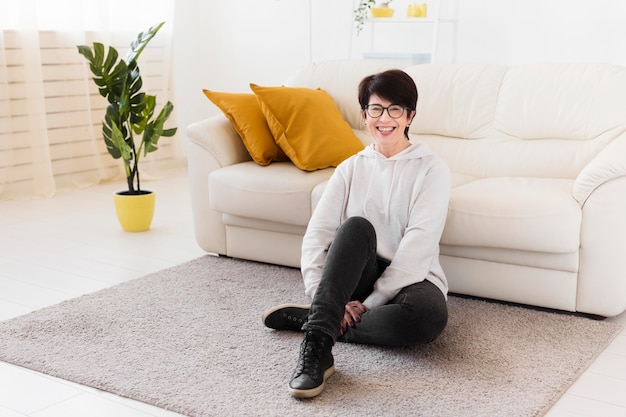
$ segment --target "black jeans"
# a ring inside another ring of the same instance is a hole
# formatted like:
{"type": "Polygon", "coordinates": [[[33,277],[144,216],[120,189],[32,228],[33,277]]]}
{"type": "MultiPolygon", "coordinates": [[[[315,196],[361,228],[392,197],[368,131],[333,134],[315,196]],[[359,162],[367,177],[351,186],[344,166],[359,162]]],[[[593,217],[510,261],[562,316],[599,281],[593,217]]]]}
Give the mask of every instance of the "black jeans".
{"type": "Polygon", "coordinates": [[[328,251],[319,286],[314,295],[305,329],[315,329],[323,331],[339,341],[357,343],[393,346],[406,346],[427,343],[436,339],[446,326],[448,317],[446,301],[442,292],[432,283],[426,280],[403,288],[394,298],[384,305],[366,312],[361,317],[361,321],[348,328],[343,335],[339,336],[346,303],[355,300],[364,301],[372,291],[375,282],[390,263],[376,256],[376,234],[371,222],[361,217],[352,217],[341,225],[328,251]]]}

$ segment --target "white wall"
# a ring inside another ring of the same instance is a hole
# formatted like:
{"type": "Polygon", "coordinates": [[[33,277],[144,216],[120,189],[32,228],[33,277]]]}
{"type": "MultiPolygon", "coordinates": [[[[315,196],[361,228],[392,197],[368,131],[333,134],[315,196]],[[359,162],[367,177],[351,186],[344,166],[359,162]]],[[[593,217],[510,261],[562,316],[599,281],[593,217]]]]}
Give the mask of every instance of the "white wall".
{"type": "Polygon", "coordinates": [[[280,85],[295,69],[312,61],[348,57],[349,53],[352,16],[352,0],[237,0],[176,0],[175,27],[173,46],[177,115],[180,126],[186,126],[191,122],[219,112],[202,94],[202,89],[235,92],[250,92],[249,83],[264,85],[280,85]]]}
{"type": "MultiPolygon", "coordinates": [[[[202,94],[202,88],[234,92],[249,92],[249,82],[264,85],[280,85],[293,70],[312,61],[346,58],[358,55],[364,39],[354,37],[352,27],[353,0],[176,0],[173,47],[177,118],[182,129],[192,122],[220,112],[202,94]]],[[[626,0],[526,0],[522,2],[510,0],[441,0],[444,14],[457,14],[458,21],[454,61],[513,64],[548,61],[603,61],[626,65],[626,0]]],[[[410,0],[396,0],[391,4],[402,17],[410,0]]]]}
{"type": "Polygon", "coordinates": [[[526,0],[522,2],[507,0],[461,0],[459,24],[458,62],[489,62],[511,64],[550,61],[597,61],[626,64],[626,3],[622,0],[526,0]]]}

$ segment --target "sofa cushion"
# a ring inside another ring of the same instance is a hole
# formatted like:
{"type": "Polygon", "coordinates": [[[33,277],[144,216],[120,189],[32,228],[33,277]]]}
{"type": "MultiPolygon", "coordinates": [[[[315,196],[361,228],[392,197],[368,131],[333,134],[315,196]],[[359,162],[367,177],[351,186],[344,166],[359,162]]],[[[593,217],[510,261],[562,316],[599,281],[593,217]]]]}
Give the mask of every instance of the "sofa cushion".
{"type": "Polygon", "coordinates": [[[598,63],[542,63],[513,66],[507,72],[501,84],[494,124],[494,128],[509,135],[527,140],[550,138],[566,139],[583,141],[593,139],[612,129],[623,129],[626,109],[626,70],[623,66],[598,63]]]}
{"type": "Polygon", "coordinates": [[[363,149],[364,145],[354,133],[339,111],[328,93],[320,89],[288,87],[266,87],[250,84],[260,103],[263,112],[276,142],[297,167],[306,171],[311,171],[336,166],[348,157],[363,149]]]}
{"type": "Polygon", "coordinates": [[[566,253],[577,251],[580,245],[581,209],[572,196],[572,180],[532,178],[521,178],[503,177],[477,180],[453,188],[451,195],[448,216],[441,241],[445,245],[500,248],[539,252],[566,253]]]}
{"type": "Polygon", "coordinates": [[[273,161],[288,161],[288,158],[279,146],[277,145],[256,97],[254,94],[230,93],[217,92],[204,89],[203,92],[224,114],[230,121],[241,138],[243,143],[253,160],[257,163],[264,166],[269,164],[273,161]]]}
{"type": "Polygon", "coordinates": [[[410,128],[410,133],[421,134],[435,134],[447,137],[470,139],[477,139],[487,137],[492,130],[501,82],[507,71],[507,67],[502,65],[467,64],[460,65],[430,64],[432,65],[415,65],[404,69],[415,81],[419,94],[415,119],[410,128]]]}
{"type": "Polygon", "coordinates": [[[250,161],[214,170],[209,176],[209,196],[211,208],[217,211],[243,217],[299,226],[307,226],[312,213],[312,193],[316,186],[330,178],[335,169],[318,170],[311,172],[302,171],[290,162],[277,162],[264,167],[250,161]]]}

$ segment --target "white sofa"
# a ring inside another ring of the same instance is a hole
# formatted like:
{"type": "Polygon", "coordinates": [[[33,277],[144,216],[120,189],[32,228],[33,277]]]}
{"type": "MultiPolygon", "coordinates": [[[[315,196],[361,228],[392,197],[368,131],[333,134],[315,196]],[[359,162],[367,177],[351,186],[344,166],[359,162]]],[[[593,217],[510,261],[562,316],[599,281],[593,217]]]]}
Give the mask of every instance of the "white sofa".
{"type": "MultiPolygon", "coordinates": [[[[606,64],[545,64],[511,66],[467,64],[450,65],[428,64],[403,68],[417,83],[419,94],[417,115],[410,131],[412,140],[425,142],[446,161],[453,175],[453,187],[446,226],[441,241],[441,263],[447,275],[451,292],[601,316],[614,316],[626,310],[626,67],[606,64]]],[[[295,267],[299,267],[301,239],[311,214],[333,169],[303,172],[289,162],[272,163],[266,168],[253,162],[229,120],[221,115],[188,126],[188,164],[195,231],[198,243],[206,252],[295,267]]],[[[313,64],[295,72],[283,85],[323,89],[331,95],[340,112],[364,143],[368,143],[357,99],[357,85],[364,76],[388,68],[389,64],[368,60],[340,60],[313,64]]]]}

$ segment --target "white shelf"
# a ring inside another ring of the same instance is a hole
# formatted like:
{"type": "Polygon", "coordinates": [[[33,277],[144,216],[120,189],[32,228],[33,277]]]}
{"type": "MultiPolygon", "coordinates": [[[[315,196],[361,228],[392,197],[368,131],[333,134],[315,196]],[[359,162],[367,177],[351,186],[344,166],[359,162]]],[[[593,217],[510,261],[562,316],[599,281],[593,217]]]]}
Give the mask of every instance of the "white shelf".
{"type": "Polygon", "coordinates": [[[371,18],[365,19],[365,22],[370,23],[434,23],[435,19],[431,18],[415,17],[406,17],[402,18],[398,17],[380,17],[376,18],[371,18]]]}
{"type": "Polygon", "coordinates": [[[409,23],[414,24],[451,23],[456,23],[458,19],[446,18],[436,19],[432,18],[410,17],[380,17],[376,18],[369,18],[364,20],[364,22],[369,23],[409,23]]]}
{"type": "Polygon", "coordinates": [[[438,50],[439,33],[443,23],[452,23],[454,26],[446,26],[447,34],[451,30],[455,32],[457,21],[456,15],[447,14],[445,18],[440,18],[440,0],[428,0],[428,17],[409,17],[400,12],[401,16],[393,17],[370,17],[364,20],[365,26],[369,26],[369,45],[363,52],[363,57],[373,59],[377,57],[388,59],[400,59],[414,63],[436,62],[438,50]],[[416,42],[404,50],[398,51],[393,48],[381,47],[380,39],[384,37],[386,33],[406,32],[411,33],[416,42]],[[385,25],[398,25],[396,29],[385,25]],[[425,44],[424,39],[430,39],[428,45],[425,44]],[[403,25],[407,25],[405,30],[403,25]]]}

